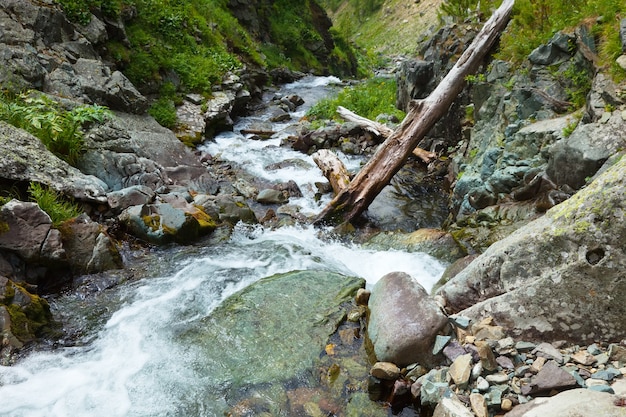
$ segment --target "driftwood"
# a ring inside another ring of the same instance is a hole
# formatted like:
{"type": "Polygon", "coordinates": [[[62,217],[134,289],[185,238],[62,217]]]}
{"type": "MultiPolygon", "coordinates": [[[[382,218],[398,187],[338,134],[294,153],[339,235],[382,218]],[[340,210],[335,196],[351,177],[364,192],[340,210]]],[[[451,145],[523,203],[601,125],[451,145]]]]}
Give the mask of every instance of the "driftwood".
{"type": "Polygon", "coordinates": [[[490,50],[506,25],[514,4],[514,0],[505,0],[485,24],[472,43],[464,52],[450,71],[429,96],[415,103],[399,127],[392,133],[350,183],[348,187],[342,190],[322,211],[314,222],[340,221],[349,222],[363,213],[379,193],[384,188],[410,155],[417,144],[428,132],[440,117],[445,114],[465,85],[466,76],[476,71],[486,53],[490,50]]]}
{"type": "Polygon", "coordinates": [[[314,161],[320,169],[325,177],[328,179],[335,194],[337,195],[346,188],[350,182],[350,176],[345,166],[337,156],[332,152],[326,149],[321,149],[314,153],[312,157],[314,161]]]}
{"type": "MultiPolygon", "coordinates": [[[[378,136],[380,136],[386,139],[394,132],[391,128],[375,121],[363,117],[341,106],[338,105],[337,112],[344,120],[356,123],[366,130],[378,136]]],[[[411,152],[417,157],[425,163],[430,163],[436,158],[436,154],[425,150],[419,147],[417,147],[411,152]]]]}
{"type": "Polygon", "coordinates": [[[275,134],[277,132],[273,131],[271,131],[252,129],[243,129],[239,132],[243,135],[249,134],[256,135],[261,137],[268,138],[275,134]]]}

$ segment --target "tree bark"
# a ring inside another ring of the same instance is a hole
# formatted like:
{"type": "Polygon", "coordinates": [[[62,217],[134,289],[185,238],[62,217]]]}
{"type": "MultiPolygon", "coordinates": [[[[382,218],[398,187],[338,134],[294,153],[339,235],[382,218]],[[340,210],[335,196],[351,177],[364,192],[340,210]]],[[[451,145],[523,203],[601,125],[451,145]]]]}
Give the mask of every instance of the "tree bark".
{"type": "Polygon", "coordinates": [[[350,182],[350,176],[348,171],[340,159],[332,152],[326,149],[321,149],[314,153],[312,157],[314,161],[320,169],[325,177],[328,179],[336,196],[346,188],[347,188],[350,182]]]}
{"type": "Polygon", "coordinates": [[[446,113],[456,97],[463,90],[466,76],[476,71],[486,53],[490,50],[507,23],[515,0],[505,0],[485,24],[472,43],[461,56],[451,70],[430,95],[421,101],[416,101],[399,127],[393,132],[351,182],[348,187],[341,191],[322,211],[316,218],[314,222],[349,222],[361,215],[401,167],[420,141],[428,132],[440,117],[446,113]]]}

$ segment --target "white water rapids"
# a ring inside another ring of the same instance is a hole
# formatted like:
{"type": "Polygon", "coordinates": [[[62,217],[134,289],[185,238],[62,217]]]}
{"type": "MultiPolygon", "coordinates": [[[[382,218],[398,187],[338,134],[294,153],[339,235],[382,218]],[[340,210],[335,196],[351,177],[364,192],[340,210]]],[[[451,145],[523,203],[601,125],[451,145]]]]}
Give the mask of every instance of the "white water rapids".
{"type": "MultiPolygon", "coordinates": [[[[427,255],[397,251],[377,251],[322,238],[319,230],[309,227],[286,227],[271,231],[258,226],[238,225],[228,241],[212,247],[198,248],[185,259],[177,260],[165,250],[159,256],[163,262],[171,262],[175,274],[126,282],[110,290],[109,302],[101,308],[109,311],[108,318],[76,346],[31,353],[13,366],[0,368],[0,417],[205,417],[222,415],[227,406],[224,392],[214,388],[219,377],[219,369],[205,369],[200,349],[183,344],[178,337],[185,329],[195,326],[229,295],[266,276],[296,270],[324,270],[363,277],[371,284],[390,271],[406,271],[428,289],[438,280],[445,266],[427,255]]],[[[313,182],[323,180],[308,156],[275,146],[277,140],[254,142],[228,132],[206,146],[207,151],[246,165],[253,174],[279,181],[295,179],[305,195],[298,203],[306,213],[318,211],[321,203],[312,200],[313,182]],[[311,163],[311,170],[291,168],[268,172],[263,169],[267,164],[290,158],[299,158],[311,163]]],[[[332,79],[312,78],[286,87],[307,98],[332,79]]],[[[59,308],[70,308],[76,301],[76,294],[67,294],[58,299],[59,308]]]]}

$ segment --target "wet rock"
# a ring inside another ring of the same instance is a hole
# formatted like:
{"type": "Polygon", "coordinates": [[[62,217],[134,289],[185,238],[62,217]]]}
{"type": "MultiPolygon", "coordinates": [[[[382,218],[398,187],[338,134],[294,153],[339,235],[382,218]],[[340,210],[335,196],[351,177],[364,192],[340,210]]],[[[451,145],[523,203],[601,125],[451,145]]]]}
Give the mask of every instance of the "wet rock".
{"type": "Polygon", "coordinates": [[[13,348],[21,348],[23,344],[30,342],[42,336],[43,332],[52,324],[52,315],[48,304],[46,300],[29,292],[22,286],[4,277],[0,276],[0,330],[2,330],[0,337],[1,347],[9,345],[13,348]]]}
{"type": "Polygon", "coordinates": [[[400,375],[400,369],[395,364],[388,362],[376,362],[372,367],[370,371],[371,375],[379,379],[386,380],[396,380],[400,375]]]}
{"type": "Polygon", "coordinates": [[[361,305],[366,306],[368,303],[369,299],[371,295],[371,291],[366,289],[359,289],[355,298],[355,301],[357,305],[361,305]]]}
{"type": "Polygon", "coordinates": [[[107,193],[107,199],[109,207],[116,213],[119,213],[130,206],[137,205],[147,204],[153,201],[156,195],[156,194],[150,187],[139,185],[134,185],[136,186],[127,187],[120,190],[107,193]]]}
{"type": "Polygon", "coordinates": [[[522,386],[522,392],[524,395],[546,393],[555,390],[561,390],[574,387],[578,384],[575,379],[570,373],[559,367],[554,361],[548,361],[542,368],[537,375],[532,378],[530,384],[522,386]]]}
{"type": "Polygon", "coordinates": [[[434,363],[435,359],[432,353],[432,347],[436,336],[444,327],[447,323],[447,319],[433,299],[429,297],[423,287],[407,274],[399,272],[393,272],[384,276],[375,284],[369,301],[370,315],[368,333],[374,347],[374,351],[378,360],[392,362],[400,366],[404,366],[413,363],[419,363],[427,366],[434,363]]]}
{"type": "Polygon", "coordinates": [[[364,246],[388,249],[399,249],[411,252],[424,252],[436,258],[449,262],[453,262],[466,255],[465,249],[455,240],[451,234],[437,229],[419,229],[414,232],[410,233],[388,232],[380,233],[369,239],[364,246]]]}
{"type": "MultiPolygon", "coordinates": [[[[269,399],[272,415],[277,415],[286,409],[285,386],[296,380],[303,386],[315,386],[318,377],[313,375],[312,365],[324,351],[330,335],[334,333],[345,314],[342,304],[350,302],[358,289],[364,287],[364,280],[321,271],[301,271],[276,275],[262,279],[229,297],[191,330],[180,336],[181,342],[199,346],[206,354],[199,356],[198,367],[219,369],[220,378],[208,381],[205,388],[224,395],[227,402],[233,407],[242,395],[262,390],[264,398],[269,399]],[[263,390],[272,383],[273,389],[263,390]]],[[[321,402],[315,402],[323,408],[321,402]]]]}
{"type": "Polygon", "coordinates": [[[157,244],[164,244],[172,242],[187,243],[192,242],[202,235],[209,233],[216,227],[215,221],[201,209],[190,205],[183,207],[176,207],[168,203],[156,203],[129,207],[120,214],[119,219],[127,227],[130,232],[141,239],[157,244]]]}
{"type": "Polygon", "coordinates": [[[264,189],[260,190],[256,197],[256,201],[262,204],[269,204],[267,205],[276,204],[283,204],[288,201],[288,199],[283,192],[273,189],[264,189]]]}

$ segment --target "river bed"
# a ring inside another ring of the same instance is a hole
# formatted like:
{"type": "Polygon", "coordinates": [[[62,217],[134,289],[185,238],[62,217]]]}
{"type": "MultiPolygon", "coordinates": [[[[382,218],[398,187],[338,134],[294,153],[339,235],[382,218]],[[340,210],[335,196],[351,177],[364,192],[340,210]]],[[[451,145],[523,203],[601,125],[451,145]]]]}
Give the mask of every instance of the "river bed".
{"type": "MultiPolygon", "coordinates": [[[[370,287],[387,272],[406,271],[428,289],[439,279],[445,266],[427,254],[398,251],[378,251],[330,238],[328,231],[307,226],[291,226],[275,229],[239,224],[227,240],[214,245],[154,249],[149,261],[160,264],[146,278],[127,280],[95,294],[84,294],[76,290],[52,299],[53,311],[70,325],[77,336],[71,343],[61,343],[54,348],[31,352],[12,366],[0,368],[0,415],[15,417],[162,417],[169,416],[205,417],[222,415],[231,405],[227,400],[230,383],[223,382],[218,358],[208,358],[215,366],[208,368],[203,348],[188,343],[181,335],[203,326],[203,320],[230,296],[262,278],[291,271],[325,271],[364,278],[370,287]]],[[[314,182],[324,180],[309,156],[279,146],[281,134],[267,141],[252,141],[237,133],[250,119],[239,120],[233,132],[224,133],[202,147],[204,151],[246,167],[250,174],[274,181],[294,180],[303,192],[303,198],[292,201],[306,214],[317,213],[327,200],[316,200],[314,182]],[[305,168],[265,169],[271,163],[294,158],[303,159],[305,168]]],[[[328,86],[338,80],[326,77],[315,77],[285,86],[278,94],[298,93],[307,102],[292,117],[299,118],[311,103],[329,93],[328,86]]],[[[347,165],[355,170],[362,163],[361,159],[340,155],[347,165]]],[[[228,345],[220,348],[237,351],[237,346],[228,345]]]]}

